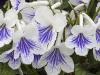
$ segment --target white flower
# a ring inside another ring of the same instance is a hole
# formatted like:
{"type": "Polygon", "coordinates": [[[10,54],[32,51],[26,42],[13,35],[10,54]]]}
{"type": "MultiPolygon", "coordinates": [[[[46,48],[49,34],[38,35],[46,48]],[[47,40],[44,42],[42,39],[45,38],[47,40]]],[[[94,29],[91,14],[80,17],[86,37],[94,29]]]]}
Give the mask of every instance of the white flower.
{"type": "Polygon", "coordinates": [[[88,54],[88,49],[90,49],[94,47],[94,40],[92,36],[94,33],[93,26],[88,25],[82,26],[84,24],[82,23],[81,22],[83,19],[80,18],[80,25],[77,25],[73,26],[73,28],[71,30],[72,35],[67,38],[65,44],[66,42],[66,46],[69,48],[75,48],[75,51],[77,55],[84,56],[88,54]]]}
{"type": "Polygon", "coordinates": [[[45,65],[45,69],[47,73],[47,75],[58,75],[61,71],[62,70],[65,72],[69,73],[74,71],[74,64],[72,58],[69,56],[75,51],[68,48],[66,48],[64,43],[62,43],[60,44],[55,46],[49,51],[43,55],[40,59],[40,64],[44,64],[45,63],[44,67],[45,65]]]}
{"type": "Polygon", "coordinates": [[[35,23],[33,24],[34,23],[27,25],[25,25],[25,23],[21,21],[22,22],[18,22],[17,26],[20,26],[17,28],[19,28],[18,32],[17,30],[13,37],[14,46],[16,46],[16,48],[14,52],[15,53],[14,56],[15,59],[21,57],[22,61],[22,63],[27,64],[31,64],[34,58],[33,53],[36,54],[43,54],[45,51],[38,42],[37,40],[38,36],[37,28],[35,28],[35,23]]]}
{"type": "Polygon", "coordinates": [[[10,50],[5,52],[0,55],[0,62],[4,63],[8,62],[9,67],[10,67],[14,70],[19,68],[21,66],[21,62],[19,58],[15,59],[14,58],[14,50],[12,49],[10,50]]]}
{"type": "Polygon", "coordinates": [[[5,44],[9,44],[12,40],[13,32],[14,34],[14,29],[12,27],[15,25],[17,17],[12,13],[16,13],[11,9],[9,10],[5,13],[5,14],[4,16],[2,10],[0,10],[0,18],[1,16],[0,25],[0,47],[3,47],[5,44]],[[14,20],[14,21],[11,20],[15,19],[14,20]]]}
{"type": "Polygon", "coordinates": [[[36,10],[35,17],[34,18],[36,21],[38,26],[39,34],[39,38],[40,42],[48,46],[49,49],[52,47],[55,41],[57,36],[57,32],[59,32],[63,30],[67,23],[66,22],[66,15],[65,17],[62,13],[58,13],[54,14],[53,13],[49,7],[47,6],[40,6],[42,7],[38,7],[36,10]]]}
{"type": "Polygon", "coordinates": [[[84,3],[88,5],[90,1],[91,0],[69,0],[72,4],[76,6],[77,5],[82,4],[80,3],[84,3]]]}

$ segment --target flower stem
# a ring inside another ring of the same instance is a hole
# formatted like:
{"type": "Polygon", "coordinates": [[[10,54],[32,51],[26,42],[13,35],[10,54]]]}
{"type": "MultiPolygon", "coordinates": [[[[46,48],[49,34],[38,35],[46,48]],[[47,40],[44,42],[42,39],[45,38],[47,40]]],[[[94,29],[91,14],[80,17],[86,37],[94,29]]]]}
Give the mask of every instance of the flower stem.
{"type": "Polygon", "coordinates": [[[21,67],[18,69],[20,75],[24,75],[22,70],[21,67]]]}

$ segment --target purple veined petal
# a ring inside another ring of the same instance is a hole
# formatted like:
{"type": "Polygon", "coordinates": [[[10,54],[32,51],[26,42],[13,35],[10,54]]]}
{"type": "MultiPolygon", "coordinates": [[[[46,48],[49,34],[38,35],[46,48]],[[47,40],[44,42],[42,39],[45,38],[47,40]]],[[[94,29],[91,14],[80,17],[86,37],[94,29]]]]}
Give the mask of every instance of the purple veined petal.
{"type": "Polygon", "coordinates": [[[28,22],[32,21],[33,17],[34,19],[35,13],[35,9],[33,8],[24,8],[21,12],[23,20],[27,23],[30,23],[28,22]]]}
{"type": "Polygon", "coordinates": [[[38,55],[34,54],[34,63],[38,64],[38,62],[40,59],[42,55],[38,55]]]}
{"type": "Polygon", "coordinates": [[[97,43],[100,43],[100,29],[97,29],[96,32],[96,39],[97,43]]]}
{"type": "Polygon", "coordinates": [[[55,47],[56,48],[54,48],[50,51],[43,55],[40,60],[41,60],[45,61],[46,59],[47,64],[45,68],[46,71],[48,75],[58,75],[60,73],[61,69],[64,70],[66,72],[71,72],[74,70],[74,66],[73,65],[74,65],[72,59],[68,56],[62,53],[60,49],[55,47]],[[63,65],[65,65],[66,63],[66,67],[69,67],[67,68],[66,69],[68,70],[66,71],[65,68],[63,65]],[[71,63],[69,63],[70,61],[71,63]],[[72,67],[71,65],[72,64],[72,67]],[[63,68],[63,69],[62,69],[62,68],[63,68]]]}
{"type": "MultiPolygon", "coordinates": [[[[24,37],[22,37],[18,43],[17,46],[17,50],[19,50],[15,52],[19,52],[20,52],[21,60],[22,58],[22,63],[27,64],[31,64],[34,58],[33,53],[34,49],[37,47],[35,43],[36,42],[34,42],[31,40],[24,37]],[[27,60],[28,60],[28,61],[27,62],[27,60]]],[[[17,54],[18,53],[16,53],[16,54],[17,54]]]]}
{"type": "Polygon", "coordinates": [[[19,50],[19,51],[27,56],[31,51],[32,50],[34,50],[35,46],[36,48],[35,42],[34,42],[31,40],[24,37],[22,37],[19,42],[17,46],[17,50],[19,50]]]}
{"type": "Polygon", "coordinates": [[[6,58],[10,60],[8,60],[9,62],[8,63],[9,67],[10,67],[15,70],[16,69],[18,69],[20,67],[21,63],[20,59],[19,58],[17,59],[14,58],[14,51],[12,51],[12,52],[6,55],[6,58]]]}
{"type": "MultiPolygon", "coordinates": [[[[4,44],[9,44],[11,41],[12,34],[12,30],[11,30],[4,25],[0,26],[0,44],[1,42],[4,46],[4,44]]],[[[1,45],[1,47],[2,47],[2,46],[1,45]]]]}
{"type": "Polygon", "coordinates": [[[38,55],[34,54],[34,59],[32,63],[33,68],[38,68],[36,69],[41,68],[45,65],[43,65],[43,66],[39,64],[40,59],[42,55],[38,55]]]}
{"type": "Polygon", "coordinates": [[[15,0],[15,8],[14,6],[15,10],[18,10],[19,6],[21,2],[21,0],[15,0]]]}
{"type": "Polygon", "coordinates": [[[99,50],[96,50],[94,47],[93,52],[94,58],[98,61],[100,61],[100,47],[99,50]]]}
{"type": "Polygon", "coordinates": [[[100,56],[100,47],[99,50],[95,50],[97,56],[100,56]]]}
{"type": "Polygon", "coordinates": [[[84,49],[82,48],[87,47],[85,46],[91,43],[91,41],[89,39],[85,37],[83,33],[78,34],[76,37],[73,38],[71,42],[75,44],[77,48],[78,46],[80,49],[84,49]]]}
{"type": "Polygon", "coordinates": [[[46,27],[39,27],[39,39],[41,43],[47,43],[48,44],[52,39],[53,35],[52,28],[53,30],[52,26],[48,26],[46,27]]]}
{"type": "Polygon", "coordinates": [[[60,52],[59,48],[54,48],[54,49],[51,53],[50,52],[46,58],[46,60],[48,63],[49,64],[53,67],[52,68],[64,63],[66,63],[64,59],[66,57],[60,52]]]}

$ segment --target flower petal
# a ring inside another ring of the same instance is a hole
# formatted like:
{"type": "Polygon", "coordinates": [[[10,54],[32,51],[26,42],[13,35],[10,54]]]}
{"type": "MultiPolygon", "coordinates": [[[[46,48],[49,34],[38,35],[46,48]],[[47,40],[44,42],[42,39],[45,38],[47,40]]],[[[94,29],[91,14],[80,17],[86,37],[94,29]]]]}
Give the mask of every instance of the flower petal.
{"type": "Polygon", "coordinates": [[[7,26],[9,27],[13,27],[16,23],[18,19],[17,12],[15,10],[12,9],[8,10],[5,14],[5,21],[7,26]],[[13,20],[13,21],[12,22],[12,20],[13,20]]]}
{"type": "Polygon", "coordinates": [[[34,17],[35,15],[35,9],[34,9],[30,7],[26,8],[25,8],[21,11],[22,17],[22,18],[26,23],[30,23],[34,17]]]}
{"type": "Polygon", "coordinates": [[[66,39],[65,44],[65,46],[69,48],[74,48],[75,46],[76,45],[71,42],[74,37],[75,36],[70,36],[66,39]]]}
{"type": "Polygon", "coordinates": [[[49,7],[45,6],[40,6],[42,7],[37,8],[36,12],[35,17],[34,17],[36,21],[44,25],[50,25],[53,18],[53,14],[49,7]],[[46,12],[46,13],[45,14],[45,12],[46,12]]]}
{"type": "Polygon", "coordinates": [[[66,43],[61,43],[58,48],[62,51],[60,52],[66,55],[72,55],[74,52],[74,50],[66,47],[65,44],[66,43]]]}
{"type": "Polygon", "coordinates": [[[4,19],[3,12],[0,8],[0,24],[1,26],[4,22],[4,19]]]}
{"type": "Polygon", "coordinates": [[[67,56],[66,56],[64,60],[67,62],[62,64],[61,65],[61,69],[65,72],[67,73],[74,72],[74,63],[71,57],[67,56]]]}
{"type": "Polygon", "coordinates": [[[20,59],[16,59],[16,60],[9,61],[8,63],[9,67],[10,67],[14,70],[18,69],[21,65],[21,63],[20,59]]]}
{"type": "Polygon", "coordinates": [[[54,15],[54,19],[52,19],[53,21],[52,20],[53,23],[52,24],[55,30],[58,32],[62,31],[67,24],[66,16],[65,16],[62,14],[60,13],[58,13],[54,15]],[[55,20],[55,21],[54,22],[54,20],[55,20]]]}
{"type": "Polygon", "coordinates": [[[60,67],[59,66],[53,67],[50,66],[52,65],[47,65],[45,68],[46,71],[48,75],[58,75],[61,71],[60,67]]]}
{"type": "Polygon", "coordinates": [[[80,26],[80,25],[76,25],[72,27],[71,32],[73,35],[76,35],[83,32],[84,31],[83,27],[80,26]]]}
{"type": "Polygon", "coordinates": [[[76,46],[75,51],[75,53],[78,55],[82,56],[86,56],[87,55],[89,50],[86,48],[82,48],[84,49],[78,48],[76,46]]]}
{"type": "Polygon", "coordinates": [[[32,52],[31,52],[27,55],[23,53],[21,55],[21,59],[23,64],[31,64],[33,61],[34,57],[32,52]]]}

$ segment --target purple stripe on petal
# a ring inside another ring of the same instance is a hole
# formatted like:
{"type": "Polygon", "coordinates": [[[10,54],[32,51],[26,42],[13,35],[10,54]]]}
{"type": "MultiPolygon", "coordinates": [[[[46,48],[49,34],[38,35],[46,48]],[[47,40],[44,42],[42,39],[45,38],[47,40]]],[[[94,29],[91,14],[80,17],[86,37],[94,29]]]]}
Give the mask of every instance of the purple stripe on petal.
{"type": "Polygon", "coordinates": [[[39,30],[39,39],[41,43],[47,43],[52,40],[53,33],[52,30],[52,26],[47,26],[49,27],[40,27],[39,30]]]}
{"type": "Polygon", "coordinates": [[[100,43],[100,29],[97,29],[96,32],[96,39],[97,43],[100,43]]]}
{"type": "Polygon", "coordinates": [[[23,36],[20,40],[20,42],[18,44],[17,49],[26,55],[28,55],[30,53],[30,49],[34,49],[36,46],[35,42],[31,41],[33,40],[27,39],[24,37],[23,36]]]}
{"type": "Polygon", "coordinates": [[[40,27],[39,30],[39,39],[41,43],[47,43],[52,40],[53,33],[52,30],[52,26],[49,26],[45,27],[40,27]]]}
{"type": "Polygon", "coordinates": [[[5,40],[11,37],[11,31],[8,29],[7,29],[5,25],[1,25],[3,26],[0,26],[0,41],[5,40]]]}
{"type": "Polygon", "coordinates": [[[18,59],[14,59],[14,51],[10,52],[12,53],[7,54],[6,58],[10,59],[9,60],[9,61],[13,61],[16,62],[17,60],[18,59]]]}
{"type": "Polygon", "coordinates": [[[35,15],[35,11],[32,13],[25,13],[27,18],[29,18],[29,20],[32,20],[33,19],[35,15]]]}
{"type": "Polygon", "coordinates": [[[40,59],[42,55],[38,55],[34,54],[34,63],[38,64],[38,62],[40,59]]]}
{"type": "Polygon", "coordinates": [[[96,51],[96,55],[99,56],[100,56],[100,47],[99,50],[94,50],[96,51]]]}
{"type": "Polygon", "coordinates": [[[92,43],[82,34],[84,33],[80,33],[78,36],[73,38],[72,42],[78,47],[82,49],[86,46],[86,45],[92,43]]]}
{"type": "Polygon", "coordinates": [[[60,64],[66,63],[64,59],[65,57],[62,53],[61,55],[59,48],[55,48],[46,58],[47,62],[53,66],[51,67],[54,67],[60,64]]]}
{"type": "Polygon", "coordinates": [[[16,0],[16,4],[15,2],[16,6],[15,4],[15,10],[18,10],[19,6],[21,2],[21,0],[16,0]]]}

